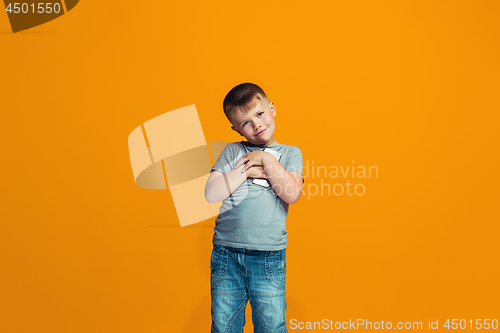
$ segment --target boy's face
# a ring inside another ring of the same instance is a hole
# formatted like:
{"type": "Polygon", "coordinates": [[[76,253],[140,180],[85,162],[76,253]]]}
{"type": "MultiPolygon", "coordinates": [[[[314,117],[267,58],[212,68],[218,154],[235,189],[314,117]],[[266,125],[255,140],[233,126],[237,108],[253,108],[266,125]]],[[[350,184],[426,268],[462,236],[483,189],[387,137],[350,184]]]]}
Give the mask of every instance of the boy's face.
{"type": "Polygon", "coordinates": [[[276,111],[273,102],[268,105],[266,105],[259,100],[258,99],[256,107],[247,113],[244,111],[238,111],[233,114],[231,118],[232,127],[231,128],[247,139],[250,143],[258,145],[268,145],[277,144],[274,138],[275,124],[274,118],[276,115],[276,111]]]}

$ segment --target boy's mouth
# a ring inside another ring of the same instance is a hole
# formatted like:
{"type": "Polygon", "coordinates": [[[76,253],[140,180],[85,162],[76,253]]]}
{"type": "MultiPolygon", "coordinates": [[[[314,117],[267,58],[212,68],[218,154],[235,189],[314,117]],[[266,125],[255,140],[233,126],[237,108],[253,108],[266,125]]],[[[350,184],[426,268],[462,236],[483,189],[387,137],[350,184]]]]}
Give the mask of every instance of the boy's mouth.
{"type": "Polygon", "coordinates": [[[263,130],[256,134],[256,136],[261,136],[267,129],[267,128],[263,130]]]}

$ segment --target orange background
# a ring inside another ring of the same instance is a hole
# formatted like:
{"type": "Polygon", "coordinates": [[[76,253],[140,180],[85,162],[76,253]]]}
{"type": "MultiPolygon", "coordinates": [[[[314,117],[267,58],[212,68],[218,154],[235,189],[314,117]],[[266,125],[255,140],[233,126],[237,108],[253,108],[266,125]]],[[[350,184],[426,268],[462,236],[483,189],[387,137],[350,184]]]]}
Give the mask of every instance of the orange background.
{"type": "MultiPolygon", "coordinates": [[[[221,107],[224,96],[236,83],[251,82],[261,85],[277,108],[275,140],[300,147],[306,162],[327,166],[379,166],[379,178],[350,180],[365,184],[364,196],[330,195],[303,197],[291,207],[288,218],[287,279],[287,320],[309,321],[363,319],[374,321],[422,321],[426,329],[428,320],[499,318],[499,145],[500,9],[499,1],[365,1],[361,2],[329,1],[202,1],[187,3],[164,1],[84,1],[63,17],[25,32],[12,35],[6,13],[0,14],[2,139],[0,332],[200,332],[210,330],[210,253],[215,218],[181,229],[168,191],[140,189],[134,182],[127,147],[128,134],[142,123],[162,113],[195,103],[207,141],[238,141],[242,138],[230,129],[221,107]]],[[[346,183],[346,179],[328,179],[329,184],[346,183]]],[[[307,177],[306,184],[319,183],[319,178],[307,177]]],[[[252,332],[248,308],[246,332],[252,332]]]]}

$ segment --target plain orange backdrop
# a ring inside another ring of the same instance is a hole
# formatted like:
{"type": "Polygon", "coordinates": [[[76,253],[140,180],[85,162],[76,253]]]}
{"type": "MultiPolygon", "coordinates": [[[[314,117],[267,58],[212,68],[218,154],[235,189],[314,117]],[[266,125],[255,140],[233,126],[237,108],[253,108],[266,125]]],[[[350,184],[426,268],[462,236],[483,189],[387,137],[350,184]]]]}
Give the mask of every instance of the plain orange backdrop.
{"type": "MultiPolygon", "coordinates": [[[[0,13],[2,183],[0,218],[0,332],[207,332],[210,325],[210,257],[214,218],[181,229],[168,190],[144,190],[135,185],[128,155],[127,137],[134,128],[157,115],[195,103],[207,141],[241,141],[221,111],[223,97],[236,84],[249,81],[261,85],[277,108],[275,140],[301,148],[305,162],[326,166],[377,165],[380,177],[362,180],[367,190],[363,196],[329,195],[302,198],[290,208],[287,224],[287,320],[307,321],[363,319],[374,321],[422,321],[426,330],[428,320],[499,318],[499,179],[500,3],[496,1],[141,1],[106,1],[82,0],[71,12],[49,23],[12,35],[6,13],[0,13]]],[[[245,332],[252,332],[249,307],[245,332]]],[[[319,179],[308,177],[305,184],[319,183],[319,179]]],[[[346,180],[327,180],[332,184],[346,180]]]]}

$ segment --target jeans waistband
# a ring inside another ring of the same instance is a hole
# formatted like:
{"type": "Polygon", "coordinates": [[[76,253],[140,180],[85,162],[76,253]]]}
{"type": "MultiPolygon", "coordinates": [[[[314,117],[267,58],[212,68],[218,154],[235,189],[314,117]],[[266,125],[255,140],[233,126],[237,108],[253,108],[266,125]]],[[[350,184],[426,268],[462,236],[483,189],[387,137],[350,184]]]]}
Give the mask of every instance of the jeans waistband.
{"type": "Polygon", "coordinates": [[[270,251],[253,250],[242,248],[237,248],[220,245],[214,245],[214,248],[219,248],[226,249],[232,252],[238,253],[251,254],[263,254],[272,252],[277,253],[281,251],[286,251],[286,249],[270,251]]]}

